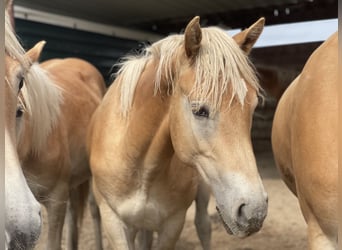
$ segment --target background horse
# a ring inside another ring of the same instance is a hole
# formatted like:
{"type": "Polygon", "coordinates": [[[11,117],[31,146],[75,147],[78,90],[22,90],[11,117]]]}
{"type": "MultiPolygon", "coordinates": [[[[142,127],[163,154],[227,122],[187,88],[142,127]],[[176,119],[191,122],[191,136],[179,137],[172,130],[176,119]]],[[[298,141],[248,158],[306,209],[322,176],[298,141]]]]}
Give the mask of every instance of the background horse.
{"type": "Polygon", "coordinates": [[[307,62],[302,72],[291,84],[281,98],[275,114],[272,132],[272,143],[275,159],[285,182],[290,189],[298,198],[302,212],[308,225],[308,233],[309,249],[316,250],[337,249],[337,183],[338,173],[337,138],[338,132],[337,128],[338,106],[337,102],[338,66],[338,40],[336,32],[314,52],[307,62]]]}
{"type": "MultiPolygon", "coordinates": [[[[36,70],[39,83],[45,86],[46,91],[40,94],[46,95],[44,100],[36,99],[26,102],[29,95],[24,87],[23,92],[23,104],[29,112],[23,114],[22,132],[19,138],[18,153],[22,163],[25,175],[35,196],[47,209],[48,221],[48,238],[47,249],[60,249],[62,232],[67,204],[70,196],[70,204],[72,219],[70,234],[69,248],[75,249],[77,244],[77,226],[76,213],[78,206],[83,210],[83,206],[76,197],[74,193],[82,190],[88,193],[88,187],[85,183],[90,179],[90,172],[88,160],[85,148],[85,137],[90,118],[105,92],[105,86],[103,78],[96,68],[83,60],[72,58],[66,59],[56,59],[33,65],[36,70]],[[57,99],[53,108],[56,110],[54,117],[49,117],[46,108],[53,98],[57,99]],[[42,130],[42,125],[49,119],[54,121],[46,130],[42,130]],[[72,237],[75,242],[70,242],[72,237]]],[[[36,45],[39,49],[39,55],[45,42],[41,42],[36,45]]],[[[35,80],[29,77],[25,80],[29,83],[35,80]]],[[[82,211],[77,212],[82,216],[82,211]]]]}
{"type": "MultiPolygon", "coordinates": [[[[5,96],[5,165],[5,203],[6,207],[5,232],[5,249],[29,249],[33,247],[40,234],[41,221],[40,212],[40,205],[34,197],[29,188],[22,172],[22,166],[18,157],[17,151],[18,137],[21,132],[22,124],[22,108],[18,97],[20,92],[23,87],[23,79],[27,77],[30,72],[31,62],[36,60],[36,47],[25,54],[24,50],[21,46],[16,37],[11,26],[9,14],[5,11],[5,82],[4,86],[5,96]]],[[[41,86],[34,84],[25,86],[31,92],[41,86]]],[[[43,96],[35,96],[39,99],[43,96]]]]}
{"type": "MultiPolygon", "coordinates": [[[[248,29],[231,38],[222,30],[215,28],[201,28],[197,16],[188,25],[184,34],[170,36],[148,47],[143,55],[129,58],[122,65],[117,78],[108,91],[92,119],[88,138],[94,193],[100,209],[103,224],[110,243],[114,249],[133,249],[135,235],[138,230],[158,231],[158,249],[173,249],[182,229],[186,212],[196,195],[199,173],[210,186],[217,201],[217,208],[227,232],[243,237],[252,234],[260,229],[267,212],[267,197],[258,174],[250,137],[252,115],[258,101],[259,86],[253,69],[246,56],[262,31],[265,19],[261,19],[248,29]]],[[[143,242],[143,247],[149,247],[151,242],[143,242]]]]}

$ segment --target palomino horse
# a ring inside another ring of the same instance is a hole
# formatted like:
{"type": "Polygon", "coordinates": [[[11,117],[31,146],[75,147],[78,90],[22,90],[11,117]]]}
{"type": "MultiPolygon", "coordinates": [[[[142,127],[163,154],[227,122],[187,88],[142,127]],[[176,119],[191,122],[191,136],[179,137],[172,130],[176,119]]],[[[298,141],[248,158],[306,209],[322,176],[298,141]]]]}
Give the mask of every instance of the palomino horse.
{"type": "MultiPolygon", "coordinates": [[[[32,65],[39,74],[40,80],[50,91],[54,90],[59,95],[59,103],[54,105],[58,112],[54,118],[54,124],[50,126],[48,131],[41,130],[41,126],[48,118],[42,110],[46,104],[40,99],[33,103],[26,103],[25,92],[23,92],[24,99],[23,104],[31,112],[23,115],[22,133],[19,139],[18,152],[26,177],[29,181],[30,187],[35,196],[47,209],[48,221],[48,236],[47,249],[60,249],[62,232],[67,204],[70,196],[71,215],[75,215],[78,204],[74,196],[90,178],[90,170],[85,145],[87,128],[91,117],[100,102],[105,91],[105,84],[102,76],[95,67],[80,59],[70,58],[66,59],[55,59],[32,65]]],[[[77,225],[76,216],[72,216],[73,220],[69,239],[77,240],[77,225]]],[[[41,42],[36,45],[39,55],[45,42],[41,42]]],[[[75,249],[77,242],[69,240],[69,248],[75,249]]],[[[52,97],[47,97],[45,102],[49,102],[52,97]]],[[[33,79],[28,78],[26,82],[30,83],[33,79]]]]}
{"type": "MultiPolygon", "coordinates": [[[[5,231],[5,249],[29,249],[33,247],[35,242],[40,234],[41,223],[40,210],[40,205],[34,197],[25,180],[22,170],[22,166],[18,157],[16,148],[18,144],[18,137],[21,133],[22,121],[21,117],[22,113],[18,97],[20,91],[23,86],[23,80],[30,72],[31,61],[35,61],[35,48],[25,54],[12,29],[7,11],[5,14],[5,77],[4,92],[5,101],[4,105],[5,117],[5,202],[6,206],[5,231]]],[[[33,89],[40,88],[39,85],[32,84],[25,86],[31,93],[33,89]]],[[[40,127],[49,126],[49,121],[47,121],[40,127]]],[[[41,97],[37,96],[38,100],[41,97]]]]}
{"type": "Polygon", "coordinates": [[[246,56],[262,31],[265,19],[261,19],[248,29],[231,38],[223,31],[217,28],[200,28],[199,17],[195,17],[188,25],[184,35],[173,35],[151,45],[142,56],[130,57],[122,65],[117,78],[108,91],[92,119],[88,136],[88,145],[93,181],[94,194],[99,206],[103,224],[110,243],[116,249],[133,249],[135,235],[138,230],[158,231],[158,249],[173,249],[183,227],[186,212],[196,194],[199,173],[210,186],[217,201],[217,208],[227,232],[242,237],[250,235],[260,229],[267,212],[267,197],[258,173],[251,143],[250,134],[252,115],[258,101],[259,86],[253,69],[246,56]]]}
{"type": "Polygon", "coordinates": [[[336,32],[314,52],[306,63],[302,72],[291,84],[280,99],[274,118],[272,134],[272,142],[275,159],[284,180],[289,188],[298,198],[301,209],[308,226],[308,235],[309,249],[316,250],[322,250],[337,249],[337,239],[338,225],[337,218],[338,194],[337,190],[338,176],[337,136],[338,110],[337,88],[338,84],[338,36],[336,32]]]}

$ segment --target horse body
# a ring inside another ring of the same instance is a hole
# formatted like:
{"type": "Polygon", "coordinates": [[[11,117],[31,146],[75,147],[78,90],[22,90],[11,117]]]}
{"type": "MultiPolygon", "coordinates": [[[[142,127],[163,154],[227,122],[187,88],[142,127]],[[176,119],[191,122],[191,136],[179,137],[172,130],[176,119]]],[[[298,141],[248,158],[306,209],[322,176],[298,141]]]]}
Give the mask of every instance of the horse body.
{"type": "MultiPolygon", "coordinates": [[[[90,179],[90,170],[85,145],[85,140],[88,123],[93,113],[100,101],[105,91],[104,81],[100,73],[90,64],[80,59],[68,58],[70,59],[55,59],[47,61],[38,65],[46,76],[44,84],[60,93],[60,101],[58,105],[59,112],[51,129],[43,138],[36,138],[34,129],[37,125],[30,115],[25,116],[25,125],[18,147],[19,156],[22,161],[26,178],[30,180],[30,187],[38,200],[47,207],[49,225],[47,249],[61,249],[61,238],[67,203],[70,196],[70,206],[76,209],[77,201],[72,196],[72,192],[76,192],[78,188],[90,179]]],[[[73,218],[73,230],[77,230],[77,218],[73,218]]],[[[42,120],[44,115],[40,114],[42,120]]]]}
{"type": "Polygon", "coordinates": [[[290,189],[298,198],[302,212],[308,225],[309,249],[337,249],[337,180],[338,176],[337,171],[338,167],[337,158],[337,136],[338,132],[337,125],[337,91],[337,67],[338,63],[337,50],[337,32],[324,43],[311,55],[302,72],[291,84],[280,100],[275,116],[272,133],[272,142],[275,158],[284,180],[290,189]]]}
{"type": "MultiPolygon", "coordinates": [[[[262,222],[266,215],[266,196],[257,172],[249,135],[252,114],[257,102],[258,87],[253,81],[255,75],[247,73],[246,68],[237,70],[232,73],[243,85],[234,84],[226,86],[231,80],[225,78],[225,71],[210,64],[219,62],[222,67],[235,66],[231,55],[224,54],[223,44],[227,43],[234,48],[239,60],[245,57],[238,44],[247,54],[263,29],[263,19],[236,37],[235,42],[220,30],[209,31],[203,29],[204,41],[202,41],[202,31],[196,17],[188,26],[184,35],[170,36],[152,45],[144,56],[129,59],[122,67],[115,82],[109,89],[102,102],[92,118],[88,136],[88,147],[93,178],[94,194],[100,209],[105,231],[112,246],[116,249],[133,249],[135,235],[138,230],[150,230],[158,232],[158,249],[173,249],[183,227],[186,211],[196,196],[199,174],[209,183],[217,200],[220,215],[228,232],[241,236],[246,236],[260,229],[262,222]],[[217,50],[211,51],[210,45],[222,36],[223,40],[217,50]],[[203,59],[198,65],[202,70],[195,76],[194,69],[199,56],[203,59]],[[208,80],[208,91],[202,89],[202,96],[197,90],[202,88],[201,81],[208,80]],[[208,73],[205,69],[212,70],[202,65],[205,60],[213,68],[214,72],[208,73]],[[212,54],[218,55],[214,60],[212,54]]],[[[244,66],[249,67],[246,60],[242,62],[244,66]]]]}

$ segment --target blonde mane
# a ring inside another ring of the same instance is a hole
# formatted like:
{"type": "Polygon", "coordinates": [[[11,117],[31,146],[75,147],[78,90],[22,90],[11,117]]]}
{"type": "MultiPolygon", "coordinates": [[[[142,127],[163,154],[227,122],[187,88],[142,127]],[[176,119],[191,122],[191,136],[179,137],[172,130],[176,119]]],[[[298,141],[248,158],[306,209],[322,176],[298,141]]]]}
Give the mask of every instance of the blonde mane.
{"type": "Polygon", "coordinates": [[[9,15],[8,14],[6,10],[5,12],[5,52],[7,55],[20,62],[20,64],[25,68],[23,69],[28,69],[29,65],[30,65],[29,61],[25,56],[25,51],[18,40],[12,26],[9,15]]]}
{"type": "Polygon", "coordinates": [[[37,63],[31,64],[31,66],[24,79],[24,85],[22,89],[22,101],[29,117],[29,126],[31,130],[32,138],[31,144],[33,152],[37,154],[43,150],[46,143],[46,139],[57,122],[60,114],[60,105],[62,101],[62,91],[52,80],[48,73],[37,63]]]}
{"type": "MultiPolygon", "coordinates": [[[[260,86],[254,69],[247,56],[239,47],[236,42],[221,29],[213,27],[208,28],[202,28],[202,37],[201,46],[194,62],[195,83],[190,93],[196,97],[198,101],[204,103],[208,102],[213,105],[213,109],[217,110],[221,106],[223,95],[227,90],[229,85],[231,85],[232,93],[230,104],[235,96],[243,106],[247,90],[246,81],[259,93],[260,86]]],[[[121,86],[121,110],[124,115],[128,112],[132,104],[135,88],[147,62],[151,59],[155,59],[159,62],[155,78],[155,95],[160,89],[161,81],[166,81],[170,89],[174,89],[174,85],[178,76],[179,72],[177,72],[180,62],[175,56],[179,54],[178,52],[184,43],[184,35],[172,35],[153,44],[145,49],[142,55],[134,57],[127,57],[121,65],[122,66],[118,73],[118,81],[121,86]],[[176,69],[176,72],[171,71],[176,69]]]]}
{"type": "MultiPolygon", "coordinates": [[[[32,137],[31,139],[32,151],[38,153],[43,150],[45,145],[47,136],[50,134],[51,130],[56,123],[58,119],[60,111],[60,104],[62,100],[61,89],[55,84],[53,82],[45,71],[36,63],[33,64],[25,55],[25,51],[18,40],[14,32],[7,12],[5,10],[5,53],[12,58],[18,61],[25,71],[24,80],[24,85],[21,91],[22,95],[19,95],[19,101],[24,107],[29,117],[29,121],[32,137]]],[[[8,77],[6,76],[6,81],[8,77]]]]}

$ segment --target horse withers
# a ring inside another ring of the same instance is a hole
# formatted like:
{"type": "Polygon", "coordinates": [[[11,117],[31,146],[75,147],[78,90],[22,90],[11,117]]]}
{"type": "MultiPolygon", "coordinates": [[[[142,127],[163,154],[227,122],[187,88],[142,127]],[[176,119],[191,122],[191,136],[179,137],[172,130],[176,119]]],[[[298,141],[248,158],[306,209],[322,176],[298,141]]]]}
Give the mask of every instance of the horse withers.
{"type": "Polygon", "coordinates": [[[290,85],[280,100],[275,114],[272,132],[272,143],[275,159],[278,167],[287,186],[298,198],[301,209],[308,226],[308,236],[309,250],[323,250],[337,249],[337,240],[338,224],[337,219],[338,193],[337,189],[338,177],[338,157],[337,153],[338,117],[338,36],[336,32],[318,48],[314,52],[307,61],[301,73],[290,85]]]}
{"type": "MultiPolygon", "coordinates": [[[[187,26],[184,35],[172,35],[147,47],[142,55],[129,57],[124,61],[115,81],[109,89],[98,109],[94,113],[88,135],[88,145],[93,180],[94,194],[99,206],[104,227],[110,243],[114,249],[133,249],[135,235],[139,230],[158,231],[158,249],[173,249],[184,225],[186,211],[195,198],[199,175],[208,183],[216,199],[218,212],[228,233],[243,237],[250,235],[260,229],[267,213],[267,196],[258,173],[251,143],[250,132],[253,112],[258,102],[259,87],[255,73],[248,59],[247,55],[263,30],[264,18],[258,21],[249,28],[232,38],[218,28],[200,28],[199,17],[195,17],[187,26]]],[[[139,242],[140,247],[148,248],[152,242],[139,242]]]]}

